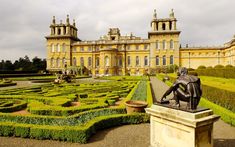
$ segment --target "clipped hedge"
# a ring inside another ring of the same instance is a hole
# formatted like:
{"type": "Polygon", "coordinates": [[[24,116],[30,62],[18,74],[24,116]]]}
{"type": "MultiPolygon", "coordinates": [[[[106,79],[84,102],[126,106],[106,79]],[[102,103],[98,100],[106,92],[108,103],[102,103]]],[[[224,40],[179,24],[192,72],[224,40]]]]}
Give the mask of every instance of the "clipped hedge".
{"type": "Polygon", "coordinates": [[[234,67],[232,68],[216,68],[200,69],[196,69],[195,72],[200,76],[211,76],[216,77],[231,78],[235,78],[235,69],[234,67]]]}
{"type": "Polygon", "coordinates": [[[25,124],[21,124],[10,122],[0,122],[0,135],[3,136],[11,136],[28,137],[38,139],[48,139],[66,141],[83,143],[87,143],[87,142],[91,135],[95,133],[98,130],[111,127],[116,126],[127,124],[133,124],[144,123],[149,122],[149,116],[146,114],[118,114],[114,115],[104,116],[97,117],[82,126],[72,126],[74,127],[66,126],[57,126],[41,125],[25,124]]]}
{"type": "Polygon", "coordinates": [[[220,115],[222,120],[227,123],[233,126],[235,126],[235,112],[234,114],[231,110],[230,112],[229,110],[222,107],[214,103],[209,101],[206,99],[202,97],[199,104],[200,106],[205,107],[212,109],[215,114],[220,115]]]}
{"type": "Polygon", "coordinates": [[[14,105],[6,106],[4,107],[0,107],[0,112],[3,112],[8,113],[18,111],[26,108],[27,106],[27,102],[19,100],[15,100],[14,103],[14,105]]]}
{"type": "Polygon", "coordinates": [[[0,87],[1,87],[14,86],[18,84],[14,82],[12,83],[0,83],[0,87]]]}
{"type": "Polygon", "coordinates": [[[63,117],[58,116],[54,116],[36,115],[15,115],[3,113],[0,113],[0,122],[8,122],[8,121],[16,123],[33,124],[42,125],[61,126],[71,126],[80,125],[85,123],[92,119],[93,119],[98,116],[112,115],[115,114],[125,114],[126,112],[127,111],[123,108],[103,108],[105,109],[101,109],[91,110],[83,112],[69,116],[66,117],[62,116],[63,117]]]}

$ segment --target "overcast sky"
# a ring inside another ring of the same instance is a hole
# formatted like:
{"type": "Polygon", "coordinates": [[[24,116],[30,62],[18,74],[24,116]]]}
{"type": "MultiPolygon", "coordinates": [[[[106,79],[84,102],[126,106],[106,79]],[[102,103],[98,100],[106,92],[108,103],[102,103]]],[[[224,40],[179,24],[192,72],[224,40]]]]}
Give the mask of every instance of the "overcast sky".
{"type": "Polygon", "coordinates": [[[158,18],[164,18],[169,16],[169,11],[173,8],[178,21],[177,26],[179,30],[181,30],[180,40],[182,45],[188,44],[192,46],[205,46],[222,45],[226,42],[230,41],[235,33],[235,0],[65,0],[0,0],[0,60],[5,59],[15,60],[26,55],[27,55],[31,58],[37,56],[41,58],[46,58],[46,41],[44,36],[48,35],[50,31],[49,26],[54,15],[56,16],[56,21],[58,22],[62,19],[64,23],[67,14],[70,14],[70,20],[75,19],[78,29],[78,37],[83,40],[94,40],[107,33],[109,27],[116,27],[120,28],[122,35],[128,34],[132,31],[134,35],[144,38],[147,38],[147,32],[150,31],[150,23],[153,14],[153,10],[156,9],[157,11],[158,18]]]}

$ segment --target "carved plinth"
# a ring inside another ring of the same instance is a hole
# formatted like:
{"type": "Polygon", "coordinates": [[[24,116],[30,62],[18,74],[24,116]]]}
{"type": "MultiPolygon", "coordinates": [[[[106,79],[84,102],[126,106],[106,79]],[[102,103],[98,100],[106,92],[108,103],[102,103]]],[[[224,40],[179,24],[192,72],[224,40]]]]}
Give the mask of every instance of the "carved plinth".
{"type": "Polygon", "coordinates": [[[175,109],[173,109],[158,105],[152,105],[152,108],[145,108],[146,112],[150,114],[151,118],[150,119],[151,130],[150,131],[150,146],[153,147],[213,147],[213,123],[219,119],[219,116],[213,114],[213,111],[206,109],[206,110],[193,113],[175,109]]]}

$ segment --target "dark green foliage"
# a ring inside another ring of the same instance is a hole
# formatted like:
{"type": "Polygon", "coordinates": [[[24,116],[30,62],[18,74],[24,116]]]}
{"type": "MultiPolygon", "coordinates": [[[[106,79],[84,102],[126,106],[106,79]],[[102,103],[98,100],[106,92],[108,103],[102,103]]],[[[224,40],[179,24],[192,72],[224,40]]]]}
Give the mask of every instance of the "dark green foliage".
{"type": "Polygon", "coordinates": [[[201,65],[196,69],[206,69],[206,66],[202,65],[201,65]]]}
{"type": "Polygon", "coordinates": [[[11,136],[28,137],[38,139],[49,139],[66,141],[83,143],[87,143],[88,140],[92,134],[101,129],[117,126],[125,124],[132,124],[145,123],[149,122],[149,116],[145,114],[118,114],[114,115],[104,116],[97,117],[87,123],[86,125],[82,126],[76,126],[72,127],[68,126],[56,126],[42,125],[38,125],[30,124],[32,125],[24,124],[16,124],[9,122],[1,122],[0,125],[0,135],[3,136],[11,136]]]}
{"type": "Polygon", "coordinates": [[[203,97],[205,97],[212,102],[225,108],[234,112],[235,114],[235,92],[228,91],[226,90],[220,89],[213,87],[208,86],[206,85],[202,85],[203,93],[203,97]]]}
{"type": "Polygon", "coordinates": [[[199,76],[211,76],[215,77],[230,78],[235,78],[235,69],[234,67],[232,68],[218,68],[202,69],[197,69],[196,72],[197,72],[199,76]]]}
{"type": "Polygon", "coordinates": [[[224,68],[224,66],[222,65],[215,65],[214,68],[217,69],[224,68]]]}

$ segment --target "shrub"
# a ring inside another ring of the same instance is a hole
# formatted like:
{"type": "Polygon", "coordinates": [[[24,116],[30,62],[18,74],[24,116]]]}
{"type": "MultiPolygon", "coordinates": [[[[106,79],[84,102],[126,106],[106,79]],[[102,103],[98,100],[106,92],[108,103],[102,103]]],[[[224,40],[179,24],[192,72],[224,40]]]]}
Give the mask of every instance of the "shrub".
{"type": "Polygon", "coordinates": [[[202,65],[201,65],[196,69],[206,69],[206,66],[202,65]]]}
{"type": "Polygon", "coordinates": [[[215,69],[224,68],[224,66],[222,65],[215,65],[214,67],[215,69]]]}

